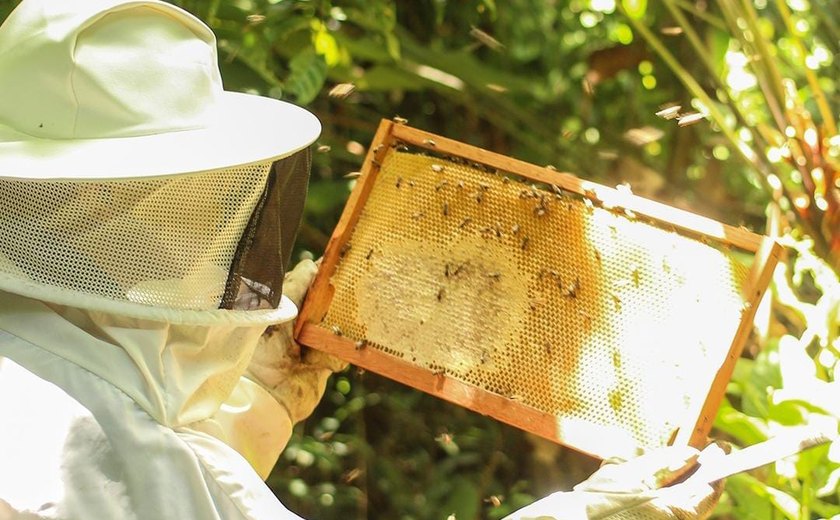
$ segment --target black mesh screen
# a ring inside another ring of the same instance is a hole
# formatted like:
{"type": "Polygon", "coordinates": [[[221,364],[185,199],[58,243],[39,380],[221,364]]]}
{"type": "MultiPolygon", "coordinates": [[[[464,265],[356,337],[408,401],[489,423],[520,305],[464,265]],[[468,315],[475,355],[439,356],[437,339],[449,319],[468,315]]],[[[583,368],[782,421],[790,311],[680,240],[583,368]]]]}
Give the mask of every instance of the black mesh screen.
{"type": "Polygon", "coordinates": [[[283,279],[289,264],[294,243],[300,224],[306,196],[311,162],[311,150],[307,148],[289,157],[276,161],[273,165],[264,191],[253,213],[237,249],[228,277],[225,294],[220,304],[222,309],[241,308],[242,292],[247,291],[252,300],[258,298],[262,307],[269,306],[276,308],[281,300],[283,279]]]}

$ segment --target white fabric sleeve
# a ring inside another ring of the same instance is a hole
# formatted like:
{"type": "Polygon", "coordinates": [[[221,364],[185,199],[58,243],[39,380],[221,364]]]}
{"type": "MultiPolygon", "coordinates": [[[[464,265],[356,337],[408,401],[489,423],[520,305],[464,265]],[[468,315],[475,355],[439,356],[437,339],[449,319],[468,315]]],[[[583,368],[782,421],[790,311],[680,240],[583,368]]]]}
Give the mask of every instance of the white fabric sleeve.
{"type": "Polygon", "coordinates": [[[224,442],[243,456],[263,480],[267,478],[291,436],[294,424],[286,407],[280,404],[269,392],[243,375],[229,397],[212,418],[190,425],[191,429],[212,435],[224,442]]]}

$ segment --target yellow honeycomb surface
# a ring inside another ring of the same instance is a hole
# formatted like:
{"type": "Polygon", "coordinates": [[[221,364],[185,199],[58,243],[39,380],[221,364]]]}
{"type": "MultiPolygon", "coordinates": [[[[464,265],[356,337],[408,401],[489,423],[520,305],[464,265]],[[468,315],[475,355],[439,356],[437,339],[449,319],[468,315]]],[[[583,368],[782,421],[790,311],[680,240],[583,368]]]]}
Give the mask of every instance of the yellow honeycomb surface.
{"type": "Polygon", "coordinates": [[[665,445],[678,426],[695,417],[736,332],[744,302],[740,292],[749,270],[729,251],[598,206],[553,188],[534,186],[462,161],[390,150],[331,281],[336,291],[322,325],[412,363],[555,415],[560,440],[597,456],[632,455],[641,449],[665,445]]]}

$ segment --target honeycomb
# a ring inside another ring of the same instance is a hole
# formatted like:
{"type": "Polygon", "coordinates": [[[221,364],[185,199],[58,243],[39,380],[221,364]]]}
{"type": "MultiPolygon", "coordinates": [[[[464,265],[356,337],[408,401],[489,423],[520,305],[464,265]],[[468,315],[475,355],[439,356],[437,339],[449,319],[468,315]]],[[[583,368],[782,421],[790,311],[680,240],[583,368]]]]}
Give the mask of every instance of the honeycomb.
{"type": "Polygon", "coordinates": [[[440,157],[389,149],[330,283],[336,291],[321,325],[409,362],[556,416],[558,437],[570,445],[599,456],[626,456],[666,444],[676,428],[695,419],[735,334],[744,304],[742,289],[750,269],[736,253],[594,204],[589,200],[550,186],[534,186],[507,172],[499,172],[455,158],[440,157]]]}

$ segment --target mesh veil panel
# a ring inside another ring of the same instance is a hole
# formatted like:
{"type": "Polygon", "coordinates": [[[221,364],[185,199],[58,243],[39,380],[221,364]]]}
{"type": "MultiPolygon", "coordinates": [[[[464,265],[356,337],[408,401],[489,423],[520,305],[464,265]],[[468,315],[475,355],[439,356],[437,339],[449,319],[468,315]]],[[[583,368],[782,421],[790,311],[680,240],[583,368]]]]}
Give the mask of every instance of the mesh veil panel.
{"type": "Polygon", "coordinates": [[[307,190],[311,160],[311,151],[307,149],[274,163],[263,192],[249,221],[238,247],[231,268],[224,297],[221,303],[222,308],[238,307],[242,291],[247,291],[275,308],[280,304],[283,279],[289,263],[296,234],[300,225],[307,190]]]}
{"type": "Polygon", "coordinates": [[[215,309],[232,300],[236,291],[228,291],[233,271],[271,287],[271,301],[279,302],[283,274],[300,216],[308,176],[309,154],[307,150],[273,164],[267,162],[192,174],[139,179],[75,180],[38,180],[0,179],[0,277],[69,290],[114,300],[181,309],[215,309]],[[284,204],[289,208],[290,224],[286,224],[287,213],[284,204]]]}

